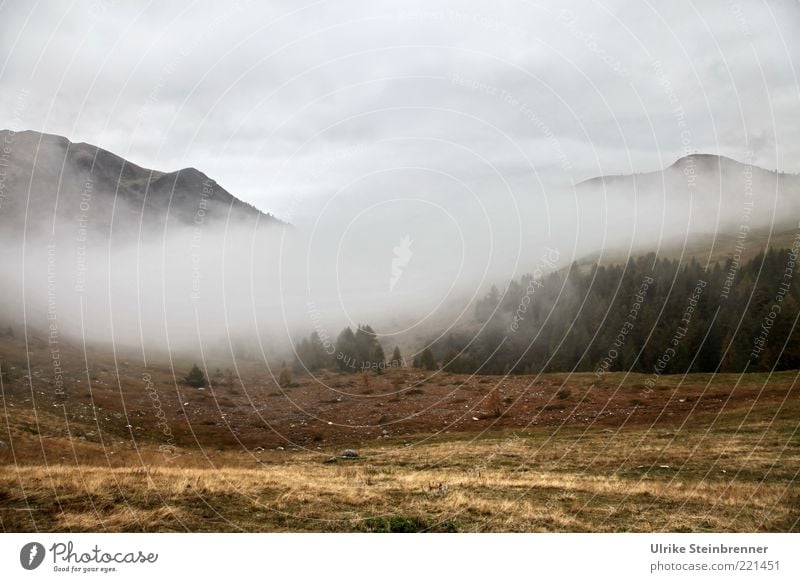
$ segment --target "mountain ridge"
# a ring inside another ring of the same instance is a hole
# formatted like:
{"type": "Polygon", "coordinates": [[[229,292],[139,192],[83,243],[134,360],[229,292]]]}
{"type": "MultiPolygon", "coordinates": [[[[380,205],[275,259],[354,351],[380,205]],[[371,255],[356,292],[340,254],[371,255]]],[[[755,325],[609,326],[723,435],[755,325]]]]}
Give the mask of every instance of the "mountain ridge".
{"type": "Polygon", "coordinates": [[[753,170],[778,176],[797,177],[795,174],[766,169],[751,163],[742,162],[728,156],[706,153],[693,153],[679,157],[672,163],[662,168],[627,174],[606,174],[585,179],[575,183],[575,188],[591,185],[601,184],[605,181],[613,181],[618,179],[639,178],[662,174],[672,169],[679,169],[689,165],[689,161],[700,161],[707,167],[715,164],[720,168],[725,165],[743,169],[749,166],[753,170]]]}
{"type": "Polygon", "coordinates": [[[728,157],[711,154],[697,153],[682,157],[663,169],[641,173],[598,176],[575,184],[574,191],[584,201],[596,201],[599,195],[616,214],[628,213],[631,221],[656,215],[672,221],[678,226],[691,223],[694,230],[736,230],[747,224],[751,228],[777,227],[781,229],[795,225],[800,214],[800,175],[767,170],[752,163],[743,163],[728,157]]]}
{"type": "Polygon", "coordinates": [[[191,167],[168,171],[145,168],[101,147],[84,142],[71,142],[67,137],[30,130],[15,132],[5,129],[0,131],[0,144],[4,145],[0,159],[4,173],[3,198],[0,207],[0,223],[8,233],[21,227],[43,230],[42,226],[73,223],[87,217],[95,231],[107,231],[138,222],[147,228],[189,226],[201,222],[246,222],[272,226],[287,225],[275,217],[236,197],[201,170],[191,167]]]}

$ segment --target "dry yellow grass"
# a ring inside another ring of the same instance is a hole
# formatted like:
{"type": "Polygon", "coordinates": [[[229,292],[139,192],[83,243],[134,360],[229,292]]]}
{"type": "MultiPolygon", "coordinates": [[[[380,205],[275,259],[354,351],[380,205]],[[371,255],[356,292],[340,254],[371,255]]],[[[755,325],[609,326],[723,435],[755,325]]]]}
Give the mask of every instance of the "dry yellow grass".
{"type": "MultiPolygon", "coordinates": [[[[99,368],[103,383],[89,392],[75,388],[64,406],[48,399],[44,385],[32,389],[21,377],[5,384],[0,417],[0,477],[0,531],[796,531],[800,530],[800,424],[795,371],[775,374],[664,376],[658,389],[645,397],[641,376],[611,373],[599,381],[591,374],[504,378],[502,400],[515,393],[519,401],[496,419],[483,401],[498,377],[472,378],[444,375],[401,397],[337,400],[314,391],[308,378],[291,395],[339,422],[334,426],[294,416],[294,409],[264,385],[259,393],[271,430],[258,424],[242,391],[226,385],[220,397],[237,401],[219,411],[208,392],[169,388],[164,368],[152,375],[161,379],[161,402],[190,402],[186,412],[170,409],[176,456],[165,457],[157,448],[166,441],[154,423],[151,403],[134,371],[124,372],[119,389],[99,368]],[[572,391],[563,408],[544,410],[564,385],[572,391]],[[359,459],[323,462],[347,446],[359,449],[359,459]]],[[[418,372],[398,370],[370,379],[376,396],[389,386],[416,386],[418,372]]],[[[354,389],[354,377],[332,374],[329,380],[342,390],[354,389]]],[[[263,384],[253,368],[250,385],[263,384]]]]}
{"type": "Polygon", "coordinates": [[[641,430],[612,439],[574,434],[516,434],[478,440],[462,439],[410,447],[385,444],[361,451],[362,458],[323,464],[321,455],[296,452],[255,464],[251,458],[224,452],[189,466],[164,465],[135,468],[63,465],[6,467],[0,476],[0,517],[5,530],[96,531],[565,531],[790,531],[798,529],[800,497],[794,483],[799,453],[795,442],[781,448],[761,446],[766,433],[713,436],[689,433],[673,437],[669,446],[641,430]],[[718,457],[723,448],[728,457],[720,464],[718,457]],[[747,458],[747,472],[738,463],[747,458]]]}

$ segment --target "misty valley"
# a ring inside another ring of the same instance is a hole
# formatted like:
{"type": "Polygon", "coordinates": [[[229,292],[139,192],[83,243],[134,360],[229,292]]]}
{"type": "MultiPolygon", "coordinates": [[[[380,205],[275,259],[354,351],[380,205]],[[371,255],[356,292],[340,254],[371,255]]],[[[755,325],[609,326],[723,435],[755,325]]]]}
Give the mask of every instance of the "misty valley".
{"type": "Polygon", "coordinates": [[[799,178],[719,156],[690,154],[651,173],[606,176],[546,186],[550,228],[536,227],[542,207],[521,208],[509,223],[507,208],[486,209],[486,230],[464,204],[465,227],[448,234],[435,208],[339,208],[331,214],[272,215],[243,202],[197,168],[168,172],[145,169],[101,148],[50,134],[3,131],[1,226],[4,298],[0,309],[0,376],[4,421],[0,439],[0,524],[10,531],[215,531],[652,531],[796,531],[799,496],[792,486],[798,464],[796,373],[800,367],[799,178]]]}

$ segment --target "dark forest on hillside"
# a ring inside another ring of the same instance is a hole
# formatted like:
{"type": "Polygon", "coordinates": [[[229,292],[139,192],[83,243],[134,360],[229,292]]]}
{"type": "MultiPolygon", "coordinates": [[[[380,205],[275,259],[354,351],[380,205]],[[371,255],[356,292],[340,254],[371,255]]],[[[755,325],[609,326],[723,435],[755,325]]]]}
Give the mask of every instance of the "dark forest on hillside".
{"type": "MultiPolygon", "coordinates": [[[[697,372],[732,372],[800,369],[800,335],[795,331],[800,293],[800,278],[796,274],[797,245],[792,249],[771,249],[744,263],[716,263],[707,269],[694,260],[682,265],[678,260],[658,259],[652,254],[629,260],[625,265],[580,267],[576,264],[538,279],[527,276],[510,283],[503,294],[494,287],[475,307],[475,322],[470,328],[448,334],[414,356],[414,366],[431,370],[439,367],[452,373],[525,374],[544,372],[594,372],[599,376],[614,370],[659,374],[697,372]]],[[[354,333],[347,327],[332,344],[324,346],[316,334],[298,344],[296,366],[311,371],[331,367],[347,372],[373,368],[385,359],[376,333],[368,326],[362,326],[354,333]]],[[[390,366],[405,365],[396,348],[390,366]]]]}
{"type": "Polygon", "coordinates": [[[657,259],[652,254],[628,261],[625,265],[582,269],[575,265],[537,280],[528,277],[512,282],[502,295],[495,288],[476,306],[476,317],[483,327],[477,333],[451,334],[436,344],[434,351],[444,368],[454,372],[503,373],[525,373],[579,371],[623,371],[669,373],[766,371],[772,369],[794,369],[800,367],[800,336],[794,329],[798,314],[800,279],[796,272],[797,246],[792,249],[772,249],[739,266],[730,260],[705,270],[696,260],[682,265],[677,260],[657,259]]]}

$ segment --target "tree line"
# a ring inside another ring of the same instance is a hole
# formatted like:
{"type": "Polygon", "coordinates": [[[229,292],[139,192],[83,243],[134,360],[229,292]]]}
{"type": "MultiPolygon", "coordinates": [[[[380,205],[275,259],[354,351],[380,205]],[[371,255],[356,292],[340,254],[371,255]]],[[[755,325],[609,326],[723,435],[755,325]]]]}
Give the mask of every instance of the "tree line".
{"type": "Polygon", "coordinates": [[[503,294],[494,287],[475,307],[475,324],[471,329],[449,335],[433,344],[434,357],[446,371],[483,374],[593,371],[599,376],[611,371],[623,371],[667,373],[767,371],[800,368],[800,335],[795,331],[800,293],[800,274],[796,273],[797,247],[790,249],[771,249],[740,265],[731,260],[705,268],[693,259],[687,263],[646,255],[616,266],[572,266],[535,280],[529,276],[511,282],[503,294]]]}
{"type": "MultiPolygon", "coordinates": [[[[528,275],[511,282],[502,293],[495,286],[476,304],[473,323],[432,342],[414,356],[412,364],[415,368],[474,374],[533,374],[543,372],[593,372],[600,377],[607,372],[626,371],[657,374],[762,371],[800,368],[800,334],[794,329],[800,312],[800,274],[795,272],[799,243],[792,249],[770,249],[741,264],[730,260],[705,267],[693,259],[687,262],[648,255],[632,258],[620,265],[573,265],[538,278],[528,275]]],[[[325,368],[347,372],[382,371],[388,367],[407,366],[397,346],[388,360],[374,330],[368,325],[358,325],[355,332],[346,326],[333,342],[323,342],[315,331],[296,345],[295,369],[313,372],[325,368]]]]}
{"type": "Polygon", "coordinates": [[[337,337],[335,343],[324,342],[316,331],[311,333],[308,338],[303,338],[295,347],[295,369],[313,372],[327,368],[347,372],[362,372],[370,370],[380,374],[388,367],[397,367],[406,366],[399,348],[395,346],[391,358],[387,360],[383,348],[371,326],[367,325],[357,325],[355,333],[349,326],[344,328],[337,337]]]}

